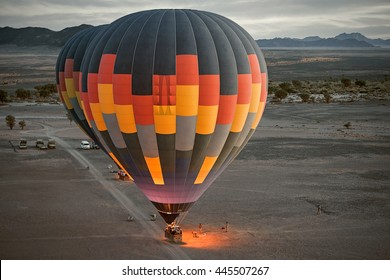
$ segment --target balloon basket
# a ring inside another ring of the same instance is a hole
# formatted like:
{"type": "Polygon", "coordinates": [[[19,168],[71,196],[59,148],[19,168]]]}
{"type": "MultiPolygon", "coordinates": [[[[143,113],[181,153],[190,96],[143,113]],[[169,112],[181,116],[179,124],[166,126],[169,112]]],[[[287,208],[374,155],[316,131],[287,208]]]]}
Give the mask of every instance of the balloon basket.
{"type": "Polygon", "coordinates": [[[169,225],[168,224],[165,230],[165,238],[174,243],[182,243],[182,231],[179,226],[172,224],[169,225]]]}

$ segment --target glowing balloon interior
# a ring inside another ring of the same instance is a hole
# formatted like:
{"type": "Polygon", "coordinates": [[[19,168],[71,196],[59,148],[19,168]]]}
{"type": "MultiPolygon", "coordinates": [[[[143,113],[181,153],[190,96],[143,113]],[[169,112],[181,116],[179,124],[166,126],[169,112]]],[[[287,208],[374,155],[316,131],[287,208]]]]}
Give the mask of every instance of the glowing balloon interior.
{"type": "Polygon", "coordinates": [[[193,10],[150,10],[127,15],[107,25],[95,27],[79,32],[66,43],[58,57],[56,68],[58,90],[66,109],[85,133],[102,147],[118,166],[126,171],[135,183],[155,206],[167,223],[173,222],[182,212],[186,212],[199,198],[216,178],[240,152],[254,132],[263,114],[267,93],[267,71],[263,56],[256,42],[244,29],[229,19],[213,13],[193,10]]]}

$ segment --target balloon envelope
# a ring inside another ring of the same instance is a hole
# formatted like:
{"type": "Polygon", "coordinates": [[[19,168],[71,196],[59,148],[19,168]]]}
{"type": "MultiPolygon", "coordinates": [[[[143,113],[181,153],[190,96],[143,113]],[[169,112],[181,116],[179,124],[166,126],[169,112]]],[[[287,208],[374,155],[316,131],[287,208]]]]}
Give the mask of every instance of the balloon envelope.
{"type": "Polygon", "coordinates": [[[256,42],[244,29],[229,19],[213,13],[193,10],[150,10],[127,15],[106,26],[93,28],[75,35],[64,47],[58,59],[57,77],[65,76],[65,83],[58,85],[68,110],[73,108],[83,130],[103,144],[107,153],[131,176],[135,183],[155,206],[167,223],[173,222],[182,212],[186,212],[199,198],[216,178],[240,152],[254,132],[263,114],[267,93],[267,72],[264,58],[256,42]],[[66,98],[70,99],[72,107],[68,105],[66,98]],[[72,82],[66,81],[72,77],[72,82]]]}
{"type": "Polygon", "coordinates": [[[58,57],[56,67],[56,75],[57,89],[61,99],[67,112],[80,128],[86,134],[106,151],[105,147],[96,134],[92,130],[84,114],[79,87],[79,79],[81,63],[91,38],[100,30],[102,29],[102,25],[98,27],[92,28],[82,31],[78,33],[68,41],[62,49],[58,57]]]}

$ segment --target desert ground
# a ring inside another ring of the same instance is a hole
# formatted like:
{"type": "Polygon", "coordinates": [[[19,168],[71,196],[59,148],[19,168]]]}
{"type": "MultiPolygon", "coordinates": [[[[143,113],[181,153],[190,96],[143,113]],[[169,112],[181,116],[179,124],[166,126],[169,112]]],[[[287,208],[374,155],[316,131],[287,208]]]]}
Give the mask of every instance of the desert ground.
{"type": "MultiPolygon", "coordinates": [[[[300,48],[282,49],[274,48],[262,49],[267,63],[270,80],[274,82],[297,80],[306,81],[317,81],[345,77],[352,79],[360,79],[368,81],[382,81],[390,77],[390,48],[362,48],[345,49],[341,48],[329,49],[316,48],[312,49],[300,48]]],[[[43,46],[37,47],[19,47],[11,45],[0,45],[0,89],[7,91],[9,95],[14,94],[15,90],[19,88],[29,89],[34,91],[34,86],[50,83],[55,83],[55,65],[60,48],[51,48],[43,46]]]]}
{"type": "Polygon", "coordinates": [[[268,104],[263,118],[254,136],[243,151],[194,206],[182,222],[184,244],[179,245],[166,242],[163,237],[164,221],[158,216],[156,221],[150,221],[150,214],[158,213],[132,182],[118,180],[108,167],[115,164],[100,150],[81,150],[80,140],[89,140],[74,123],[70,124],[61,105],[12,104],[0,107],[0,259],[7,259],[390,259],[390,249],[390,101],[367,102],[319,104],[268,104]],[[54,138],[58,144],[56,150],[39,150],[34,146],[36,138],[54,138]],[[10,131],[4,120],[7,114],[13,114],[18,121],[24,119],[28,126],[23,130],[17,127],[10,131]],[[28,147],[25,151],[17,148],[20,137],[28,139],[28,147]],[[204,233],[197,238],[192,236],[192,231],[197,231],[199,222],[203,224],[204,233]],[[134,222],[127,221],[128,215],[134,216],[134,222]],[[228,232],[221,228],[229,223],[228,232]],[[348,129],[343,125],[348,122],[352,123],[348,129]],[[318,204],[322,210],[318,215],[318,204]]]}
{"type": "Polygon", "coordinates": [[[341,77],[346,77],[354,79],[373,80],[381,80],[390,76],[390,48],[355,48],[351,49],[345,48],[310,48],[270,48],[263,50],[269,72],[270,80],[275,81],[308,80],[326,80],[341,77]]]}

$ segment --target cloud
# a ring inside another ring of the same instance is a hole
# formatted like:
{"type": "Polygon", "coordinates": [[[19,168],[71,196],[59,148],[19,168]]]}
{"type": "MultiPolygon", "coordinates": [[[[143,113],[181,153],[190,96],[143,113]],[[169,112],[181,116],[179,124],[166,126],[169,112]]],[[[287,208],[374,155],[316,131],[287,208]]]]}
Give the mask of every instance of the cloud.
{"type": "Polygon", "coordinates": [[[254,38],[291,37],[300,38],[311,35],[318,35],[324,37],[330,37],[343,32],[361,32],[370,37],[380,36],[390,38],[390,16],[390,3],[386,0],[326,0],[212,0],[185,1],[175,0],[146,1],[122,0],[112,0],[108,1],[100,0],[91,1],[87,0],[38,0],[34,1],[28,0],[2,0],[0,7],[0,26],[11,26],[15,27],[34,26],[46,27],[55,30],[60,30],[66,27],[78,25],[85,23],[96,25],[109,23],[118,18],[127,14],[142,10],[164,8],[184,8],[206,10],[223,15],[237,22],[249,31],[254,38]]]}

